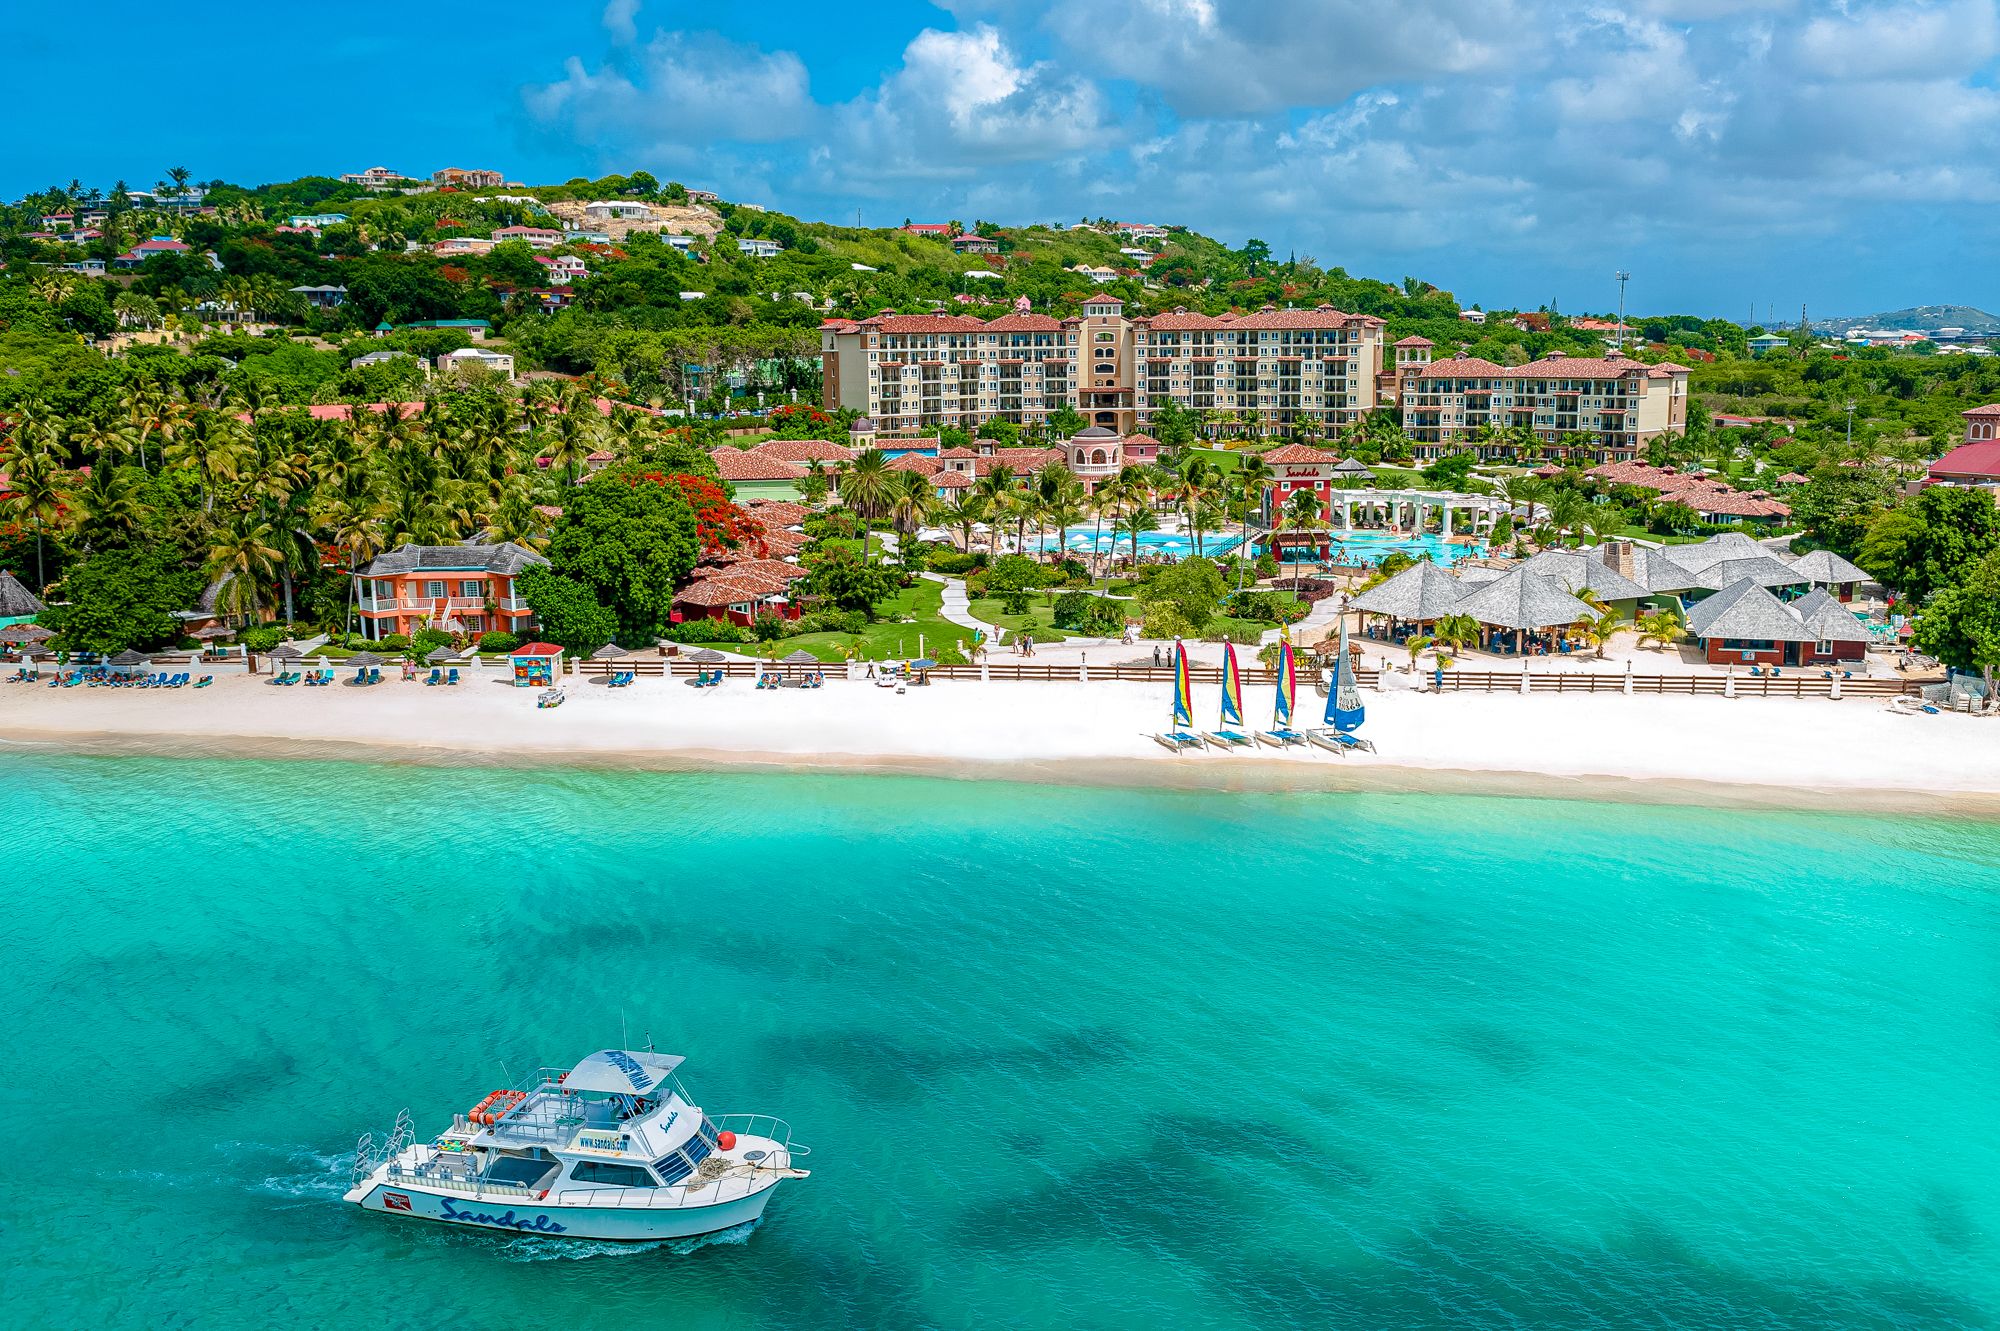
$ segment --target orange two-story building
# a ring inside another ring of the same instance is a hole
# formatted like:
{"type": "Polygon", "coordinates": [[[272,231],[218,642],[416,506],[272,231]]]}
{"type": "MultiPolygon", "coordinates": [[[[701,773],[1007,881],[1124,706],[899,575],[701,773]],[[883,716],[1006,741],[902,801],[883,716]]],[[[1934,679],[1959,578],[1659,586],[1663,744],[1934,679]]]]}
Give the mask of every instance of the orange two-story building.
{"type": "Polygon", "coordinates": [[[358,610],[364,636],[372,640],[407,634],[426,626],[469,632],[503,631],[525,636],[535,627],[532,612],[518,594],[514,580],[528,568],[548,565],[548,559],[519,545],[505,543],[440,546],[406,545],[377,557],[359,572],[358,610]]]}

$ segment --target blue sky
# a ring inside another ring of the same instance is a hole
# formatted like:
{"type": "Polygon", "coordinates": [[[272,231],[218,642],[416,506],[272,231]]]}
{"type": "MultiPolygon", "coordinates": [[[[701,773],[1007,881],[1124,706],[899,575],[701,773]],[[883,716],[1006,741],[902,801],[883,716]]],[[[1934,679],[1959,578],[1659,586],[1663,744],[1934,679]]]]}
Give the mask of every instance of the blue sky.
{"type": "Polygon", "coordinates": [[[325,6],[108,0],[82,20],[56,6],[11,6],[0,19],[15,107],[43,110],[0,139],[0,191],[11,196],[58,181],[152,183],[170,166],[249,183],[384,164],[415,174],[445,165],[494,166],[531,183],[638,168],[818,219],[1051,221],[1088,215],[1185,224],[1237,243],[1250,236],[1359,274],[1432,279],[1468,303],[1608,309],[1615,268],[1632,270],[1631,308],[1782,318],[1958,301],[2000,311],[2000,275],[1986,258],[2000,229],[2000,0],[1100,0],[873,0],[866,5],[673,3],[651,0],[532,5],[505,0],[439,15],[373,0],[325,6]]]}

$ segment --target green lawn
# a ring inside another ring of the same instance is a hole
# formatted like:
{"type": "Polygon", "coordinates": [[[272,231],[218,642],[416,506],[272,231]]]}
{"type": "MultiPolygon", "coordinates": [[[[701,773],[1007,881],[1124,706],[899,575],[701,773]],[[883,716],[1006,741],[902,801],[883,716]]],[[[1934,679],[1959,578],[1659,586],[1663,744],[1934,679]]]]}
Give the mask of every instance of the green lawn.
{"type": "MultiPolygon", "coordinates": [[[[969,646],[973,632],[940,617],[943,589],[941,584],[922,578],[911,587],[898,592],[881,604],[880,611],[886,620],[909,615],[912,623],[880,622],[870,623],[860,636],[861,648],[857,660],[909,659],[918,656],[921,635],[922,651],[935,657],[942,645],[960,643],[969,646]]],[[[760,644],[721,644],[722,649],[771,658],[805,650],[823,662],[838,663],[847,659],[843,650],[854,645],[855,635],[840,633],[813,633],[760,644]]]]}
{"type": "Polygon", "coordinates": [[[1233,472],[1241,466],[1242,455],[1235,451],[1211,448],[1189,448],[1183,450],[1183,456],[1199,456],[1221,472],[1233,472]]]}
{"type": "Polygon", "coordinates": [[[973,599],[970,603],[970,612],[974,618],[1004,630],[1008,641],[1021,632],[1027,632],[1043,643],[1061,642],[1071,635],[1054,627],[1052,610],[1038,594],[1031,603],[1028,612],[1018,615],[1005,613],[1001,599],[992,597],[973,599]]]}

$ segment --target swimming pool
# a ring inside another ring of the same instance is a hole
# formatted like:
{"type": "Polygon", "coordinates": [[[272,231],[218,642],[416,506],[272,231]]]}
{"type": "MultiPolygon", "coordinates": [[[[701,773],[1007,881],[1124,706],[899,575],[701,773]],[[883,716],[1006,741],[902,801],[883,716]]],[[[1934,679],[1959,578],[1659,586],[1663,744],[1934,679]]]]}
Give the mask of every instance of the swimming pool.
{"type": "MultiPolygon", "coordinates": [[[[1044,552],[1060,548],[1071,554],[1109,553],[1127,554],[1132,548],[1132,536],[1115,536],[1108,525],[1100,534],[1094,526],[1065,528],[1060,537],[1045,534],[1039,546],[1030,546],[1044,552]]],[[[1140,555],[1169,555],[1176,558],[1184,558],[1194,553],[1193,538],[1185,534],[1158,532],[1139,533],[1137,544],[1140,555]]],[[[1201,543],[1202,553],[1207,556],[1230,555],[1242,542],[1239,534],[1205,533],[1201,543]]]]}
{"type": "MultiPolygon", "coordinates": [[[[1442,566],[1487,553],[1484,541],[1474,546],[1449,543],[1437,534],[1400,535],[1376,530],[1332,531],[1331,538],[1334,562],[1371,566],[1394,551],[1416,558],[1428,558],[1442,566]]],[[[1128,554],[1133,544],[1130,536],[1114,536],[1108,528],[1099,534],[1093,526],[1067,527],[1060,536],[1044,536],[1038,549],[1047,551],[1059,548],[1070,554],[1128,554]]],[[[1138,535],[1139,554],[1183,558],[1195,553],[1192,538],[1179,533],[1148,532],[1138,535]]],[[[1240,534],[1205,534],[1200,548],[1205,555],[1215,557],[1232,554],[1242,544],[1240,534]]],[[[1253,544],[1252,550],[1261,554],[1262,542],[1253,544]]]]}

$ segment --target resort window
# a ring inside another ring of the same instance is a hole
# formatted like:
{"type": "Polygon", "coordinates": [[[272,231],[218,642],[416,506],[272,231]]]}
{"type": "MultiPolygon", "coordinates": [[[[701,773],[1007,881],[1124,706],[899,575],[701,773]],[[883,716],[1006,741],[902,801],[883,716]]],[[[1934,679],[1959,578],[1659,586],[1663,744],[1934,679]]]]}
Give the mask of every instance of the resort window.
{"type": "Polygon", "coordinates": [[[424,582],[424,596],[431,598],[440,598],[447,595],[446,584],[443,580],[433,580],[424,582]]]}
{"type": "Polygon", "coordinates": [[[573,1166],[571,1177],[574,1181],[620,1187],[650,1187],[660,1186],[651,1171],[641,1167],[592,1161],[577,1161],[573,1166]]]}
{"type": "Polygon", "coordinates": [[[459,597],[464,598],[478,599],[484,597],[484,587],[482,583],[476,580],[462,580],[459,585],[459,597]]]}

